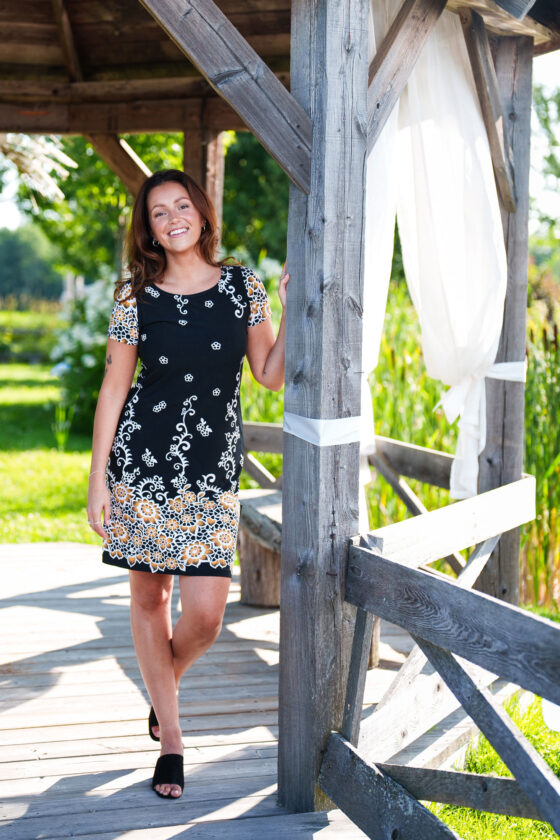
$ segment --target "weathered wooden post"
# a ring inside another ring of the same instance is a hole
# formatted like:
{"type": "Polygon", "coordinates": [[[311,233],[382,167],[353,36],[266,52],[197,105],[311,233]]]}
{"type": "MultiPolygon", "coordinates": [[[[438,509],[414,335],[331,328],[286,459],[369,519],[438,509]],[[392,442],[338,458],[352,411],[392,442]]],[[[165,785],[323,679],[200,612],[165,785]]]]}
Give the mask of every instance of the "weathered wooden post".
{"type": "Polygon", "coordinates": [[[325,798],[315,784],[329,732],[341,726],[349,650],[348,642],[355,614],[342,602],[348,537],[358,532],[362,285],[364,194],[367,140],[368,0],[294,0],[292,4],[291,93],[309,114],[313,124],[311,190],[307,197],[298,187],[291,186],[288,243],[288,265],[292,278],[289,292],[285,400],[285,422],[284,457],[280,672],[279,800],[293,811],[308,811],[324,806],[325,798]]]}
{"type": "MultiPolygon", "coordinates": [[[[508,280],[502,332],[496,362],[517,362],[525,359],[528,267],[528,222],[533,39],[526,37],[504,37],[496,40],[494,52],[497,76],[506,118],[506,135],[510,149],[514,180],[516,207],[515,214],[503,210],[504,230],[508,263],[508,280]]],[[[524,446],[524,383],[486,379],[487,408],[487,443],[480,457],[479,492],[483,492],[520,478],[522,473],[524,446]]],[[[494,596],[513,603],[519,600],[519,572],[520,528],[503,534],[476,587],[494,596]]]]}

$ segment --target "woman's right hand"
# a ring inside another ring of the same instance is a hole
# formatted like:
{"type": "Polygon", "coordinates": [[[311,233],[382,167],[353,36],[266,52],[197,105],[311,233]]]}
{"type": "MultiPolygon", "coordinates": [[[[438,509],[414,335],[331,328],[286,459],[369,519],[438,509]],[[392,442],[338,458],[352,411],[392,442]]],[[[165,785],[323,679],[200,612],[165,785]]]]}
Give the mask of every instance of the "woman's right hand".
{"type": "Polygon", "coordinates": [[[101,473],[95,476],[90,476],[87,506],[87,513],[88,523],[91,529],[105,540],[110,537],[104,526],[110,525],[111,503],[111,495],[109,490],[106,485],[104,475],[101,473]]]}

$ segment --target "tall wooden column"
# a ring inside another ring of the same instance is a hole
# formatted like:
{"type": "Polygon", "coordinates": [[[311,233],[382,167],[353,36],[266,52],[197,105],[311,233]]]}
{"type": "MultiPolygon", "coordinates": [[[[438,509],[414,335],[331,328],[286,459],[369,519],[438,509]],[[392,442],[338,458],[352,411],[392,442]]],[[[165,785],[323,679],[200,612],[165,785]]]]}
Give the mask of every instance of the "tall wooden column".
{"type": "MultiPolygon", "coordinates": [[[[532,66],[533,40],[526,37],[504,38],[497,39],[494,54],[497,76],[502,98],[514,177],[516,213],[508,213],[503,209],[504,231],[508,263],[508,280],[502,332],[496,362],[524,360],[526,349],[526,324],[528,265],[528,230],[531,104],[532,98],[532,66]]],[[[523,468],[525,383],[486,379],[487,408],[487,437],[486,446],[480,457],[479,493],[520,478],[523,468]]],[[[516,528],[503,535],[476,587],[494,596],[513,603],[519,600],[519,575],[520,529],[516,528]]]]}
{"type": "Polygon", "coordinates": [[[221,229],[223,213],[223,195],[225,160],[224,156],[223,133],[203,127],[193,127],[184,133],[183,165],[185,171],[206,189],[215,207],[218,220],[218,228],[221,229]]]}
{"type": "MultiPolygon", "coordinates": [[[[367,121],[368,36],[368,0],[292,0],[291,92],[313,120],[310,195],[291,185],[288,242],[288,266],[291,276],[288,294],[285,411],[302,417],[330,419],[360,416],[362,278],[367,121]]],[[[279,800],[294,812],[324,807],[326,800],[315,784],[329,732],[341,726],[349,650],[349,634],[353,628],[354,611],[343,603],[348,538],[358,532],[359,486],[359,442],[314,445],[295,435],[284,433],[283,511],[279,720],[279,800]]]]}

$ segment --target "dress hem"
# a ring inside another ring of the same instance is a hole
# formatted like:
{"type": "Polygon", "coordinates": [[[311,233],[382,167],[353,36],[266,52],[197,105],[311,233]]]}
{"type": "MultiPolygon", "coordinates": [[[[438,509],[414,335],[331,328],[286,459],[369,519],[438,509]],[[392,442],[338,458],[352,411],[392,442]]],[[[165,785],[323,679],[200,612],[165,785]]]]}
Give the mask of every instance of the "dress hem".
{"type": "Polygon", "coordinates": [[[181,576],[204,577],[219,577],[232,578],[232,573],[231,566],[219,567],[214,567],[207,563],[201,563],[197,566],[193,565],[187,566],[184,570],[179,568],[173,569],[152,569],[148,564],[135,564],[131,567],[125,559],[114,559],[109,556],[102,555],[102,562],[128,571],[140,571],[155,574],[163,574],[181,576]]]}

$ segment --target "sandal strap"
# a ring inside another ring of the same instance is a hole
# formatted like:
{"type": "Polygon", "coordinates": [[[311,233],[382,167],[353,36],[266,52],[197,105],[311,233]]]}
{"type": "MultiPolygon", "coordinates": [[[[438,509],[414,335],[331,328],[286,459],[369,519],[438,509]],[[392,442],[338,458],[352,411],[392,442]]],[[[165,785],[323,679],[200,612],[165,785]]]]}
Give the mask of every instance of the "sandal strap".
{"type": "Polygon", "coordinates": [[[167,754],[159,757],[156,763],[152,784],[153,790],[158,785],[166,784],[173,785],[177,785],[183,789],[184,781],[183,756],[178,754],[167,754]]]}

